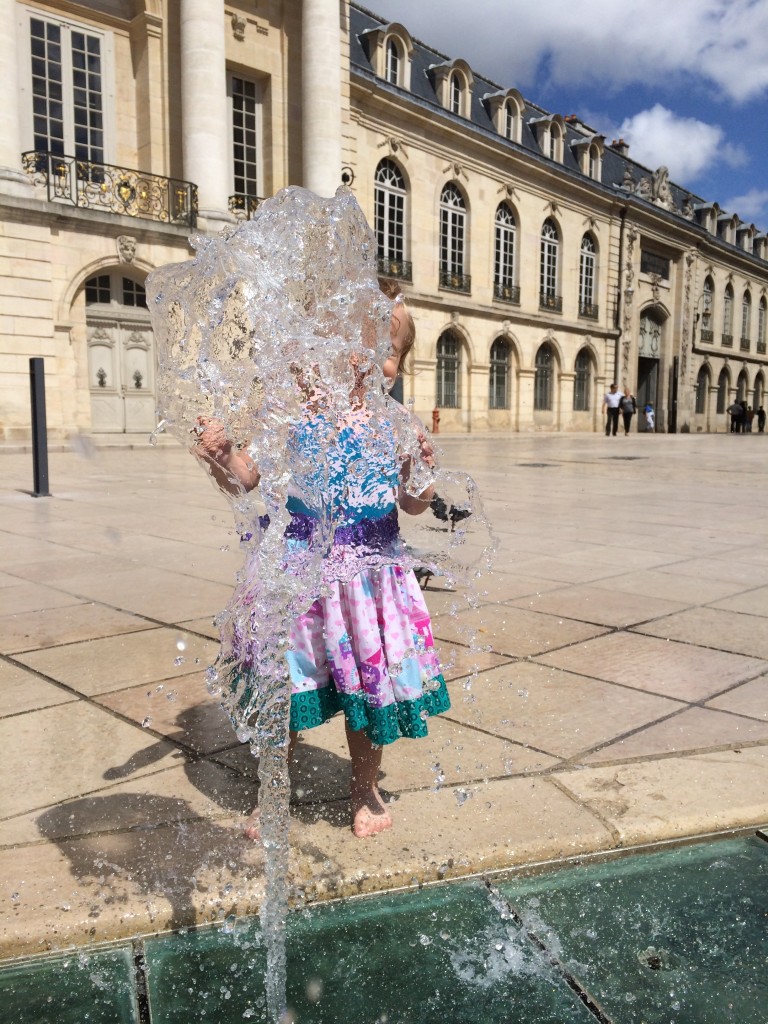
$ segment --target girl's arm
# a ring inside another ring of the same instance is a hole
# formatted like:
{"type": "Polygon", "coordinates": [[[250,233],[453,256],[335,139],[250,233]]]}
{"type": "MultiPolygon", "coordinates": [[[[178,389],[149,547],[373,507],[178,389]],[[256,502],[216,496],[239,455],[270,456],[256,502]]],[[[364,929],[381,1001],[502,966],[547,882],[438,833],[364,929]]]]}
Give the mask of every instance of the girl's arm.
{"type": "Polygon", "coordinates": [[[205,461],[219,487],[229,493],[238,493],[254,489],[259,483],[260,475],[255,465],[237,449],[227,437],[223,425],[217,421],[199,416],[198,421],[200,432],[192,452],[205,461]]]}
{"type": "MultiPolygon", "coordinates": [[[[412,515],[418,515],[424,512],[429,506],[435,494],[434,486],[430,485],[418,496],[407,493],[405,486],[410,476],[411,466],[411,457],[409,456],[402,462],[401,475],[402,481],[398,490],[398,503],[403,512],[412,515]]],[[[434,452],[424,433],[419,433],[418,438],[420,445],[420,453],[423,460],[431,468],[435,466],[434,452]]]]}

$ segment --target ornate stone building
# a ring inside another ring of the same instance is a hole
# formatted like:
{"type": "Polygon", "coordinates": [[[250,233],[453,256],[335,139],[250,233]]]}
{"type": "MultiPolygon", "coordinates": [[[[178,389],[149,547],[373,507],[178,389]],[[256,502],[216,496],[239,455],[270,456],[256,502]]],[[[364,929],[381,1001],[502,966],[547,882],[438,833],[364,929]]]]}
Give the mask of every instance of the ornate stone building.
{"type": "Polygon", "coordinates": [[[348,0],[90,0],[0,0],[0,74],[6,101],[0,113],[0,437],[29,435],[28,357],[45,356],[50,432],[147,432],[154,424],[154,349],[142,285],[151,268],[188,257],[191,231],[211,232],[253,213],[261,198],[292,182],[329,195],[343,179],[354,189],[378,238],[381,276],[397,278],[410,300],[419,328],[413,371],[404,381],[405,394],[425,421],[438,406],[443,430],[593,430],[599,426],[602,394],[614,378],[657,407],[657,429],[724,430],[732,399],[765,404],[768,238],[754,226],[670,182],[666,170],[637,166],[621,140],[610,142],[575,116],[549,113],[511,87],[484,79],[458,55],[446,57],[348,0]]]}

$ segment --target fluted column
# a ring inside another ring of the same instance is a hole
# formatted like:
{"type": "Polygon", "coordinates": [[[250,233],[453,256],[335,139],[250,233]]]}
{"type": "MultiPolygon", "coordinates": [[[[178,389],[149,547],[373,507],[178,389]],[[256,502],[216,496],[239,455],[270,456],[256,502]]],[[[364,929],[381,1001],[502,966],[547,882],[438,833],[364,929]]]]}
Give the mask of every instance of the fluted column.
{"type": "Polygon", "coordinates": [[[305,187],[322,196],[332,196],[341,182],[342,151],[341,144],[341,38],[339,0],[303,0],[302,19],[302,116],[303,180],[305,187]]]}
{"type": "Polygon", "coordinates": [[[181,0],[180,17],[182,107],[182,141],[184,177],[198,186],[199,215],[203,226],[213,231],[235,220],[227,210],[230,181],[230,163],[228,149],[225,48],[225,28],[223,6],[216,0],[181,0]]]}
{"type": "MultiPolygon", "coordinates": [[[[21,168],[21,136],[19,116],[18,59],[16,20],[16,0],[0,0],[0,94],[4,99],[0,104],[0,192],[15,195],[32,195],[32,184],[21,168]]],[[[28,48],[26,60],[30,60],[28,48]]]]}

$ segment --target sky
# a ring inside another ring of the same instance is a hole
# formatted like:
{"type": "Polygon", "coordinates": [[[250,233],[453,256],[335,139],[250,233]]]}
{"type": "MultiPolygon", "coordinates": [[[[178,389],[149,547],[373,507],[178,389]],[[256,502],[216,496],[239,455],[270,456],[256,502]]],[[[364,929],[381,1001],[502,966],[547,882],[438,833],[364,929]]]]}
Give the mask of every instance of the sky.
{"type": "Polygon", "coordinates": [[[675,183],[768,231],[768,0],[533,0],[362,0],[362,5],[388,21],[400,21],[412,36],[454,58],[463,57],[475,72],[506,88],[513,87],[551,113],[575,114],[610,141],[621,136],[630,146],[630,156],[652,170],[664,164],[675,183]]]}

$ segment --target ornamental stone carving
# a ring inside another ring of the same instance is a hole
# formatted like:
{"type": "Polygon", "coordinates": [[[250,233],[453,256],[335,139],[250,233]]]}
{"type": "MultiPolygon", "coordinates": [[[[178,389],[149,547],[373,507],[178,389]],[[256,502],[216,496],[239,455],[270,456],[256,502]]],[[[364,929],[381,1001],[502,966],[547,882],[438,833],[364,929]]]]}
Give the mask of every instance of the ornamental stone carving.
{"type": "Polygon", "coordinates": [[[133,263],[136,254],[137,244],[135,236],[122,235],[117,237],[116,244],[118,256],[121,263],[129,264],[133,263]]]}
{"type": "Polygon", "coordinates": [[[246,27],[246,19],[234,12],[231,15],[231,22],[233,34],[236,39],[241,41],[245,39],[246,27]]]}

